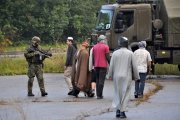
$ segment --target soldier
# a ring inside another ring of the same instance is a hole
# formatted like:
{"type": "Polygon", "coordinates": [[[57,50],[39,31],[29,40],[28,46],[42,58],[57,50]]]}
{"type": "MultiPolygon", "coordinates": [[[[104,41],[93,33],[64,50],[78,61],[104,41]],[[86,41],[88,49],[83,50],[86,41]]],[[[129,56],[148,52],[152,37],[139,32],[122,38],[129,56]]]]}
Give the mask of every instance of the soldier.
{"type": "Polygon", "coordinates": [[[36,75],[38,82],[41,93],[41,97],[42,95],[43,97],[49,94],[46,92],[45,91],[44,83],[43,72],[43,60],[44,62],[45,58],[50,57],[53,55],[42,49],[41,49],[39,45],[41,40],[40,39],[40,38],[36,36],[35,35],[32,39],[31,45],[30,46],[26,51],[24,54],[25,57],[28,63],[28,71],[27,75],[29,79],[28,82],[28,96],[34,96],[34,93],[33,95],[32,90],[34,78],[36,75]]]}

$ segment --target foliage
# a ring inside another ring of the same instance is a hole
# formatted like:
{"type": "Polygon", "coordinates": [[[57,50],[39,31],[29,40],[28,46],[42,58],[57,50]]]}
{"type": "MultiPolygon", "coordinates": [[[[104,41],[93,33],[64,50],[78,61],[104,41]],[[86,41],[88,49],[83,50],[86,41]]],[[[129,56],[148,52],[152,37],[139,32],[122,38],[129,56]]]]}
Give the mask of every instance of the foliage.
{"type": "Polygon", "coordinates": [[[4,35],[5,39],[9,39],[14,44],[24,41],[28,42],[34,35],[40,36],[43,42],[50,43],[54,43],[61,42],[66,40],[67,36],[73,36],[76,40],[80,39],[84,39],[89,37],[89,33],[95,24],[96,18],[96,12],[102,4],[106,4],[107,2],[111,3],[115,3],[116,0],[85,0],[87,1],[81,0],[0,0],[0,30],[4,35]]]}
{"type": "Polygon", "coordinates": [[[3,52],[6,47],[10,45],[12,45],[12,43],[9,39],[5,39],[4,34],[3,35],[2,31],[0,31],[0,44],[1,48],[0,46],[0,52],[3,52]]]}
{"type": "MultiPolygon", "coordinates": [[[[0,32],[0,46],[2,46],[2,43],[4,39],[4,36],[1,30],[0,32]]],[[[0,47],[0,52],[2,52],[3,51],[3,47],[0,47]]]]}

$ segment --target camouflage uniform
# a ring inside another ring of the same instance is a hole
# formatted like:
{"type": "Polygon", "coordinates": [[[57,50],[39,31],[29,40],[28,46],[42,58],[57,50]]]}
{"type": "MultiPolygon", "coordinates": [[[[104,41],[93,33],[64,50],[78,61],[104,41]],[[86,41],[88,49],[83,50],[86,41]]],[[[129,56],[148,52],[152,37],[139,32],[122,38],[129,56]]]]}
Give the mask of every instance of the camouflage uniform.
{"type": "MultiPolygon", "coordinates": [[[[27,49],[26,48],[26,53],[25,51],[24,55],[28,63],[28,72],[27,74],[29,79],[28,82],[28,96],[34,96],[34,93],[33,95],[32,90],[34,78],[36,76],[37,78],[41,93],[42,96],[48,95],[47,94],[45,91],[44,83],[43,72],[43,60],[48,56],[44,56],[40,54],[40,50],[41,52],[45,50],[43,50],[39,47],[40,39],[40,38],[35,36],[35,37],[32,38],[32,42],[31,46],[27,49]]],[[[50,53],[47,54],[50,56],[52,56],[52,54],[50,53]]]]}

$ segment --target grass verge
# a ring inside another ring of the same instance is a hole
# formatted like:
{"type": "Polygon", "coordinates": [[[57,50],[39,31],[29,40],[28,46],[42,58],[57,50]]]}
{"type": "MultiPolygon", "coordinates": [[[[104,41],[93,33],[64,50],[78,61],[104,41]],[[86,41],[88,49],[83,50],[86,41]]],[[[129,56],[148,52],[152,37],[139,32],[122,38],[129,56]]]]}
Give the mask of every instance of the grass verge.
{"type": "MultiPolygon", "coordinates": [[[[2,57],[4,58],[0,58],[0,75],[16,75],[25,74],[27,73],[28,63],[27,63],[25,58],[23,57],[12,58],[8,57],[2,57]]],[[[63,54],[58,54],[54,55],[50,58],[45,60],[44,63],[44,69],[43,69],[45,73],[60,73],[64,71],[65,55],[63,54]]]]}
{"type": "Polygon", "coordinates": [[[180,72],[178,68],[178,65],[163,63],[165,64],[156,64],[155,67],[155,74],[158,75],[180,75],[180,72]]]}
{"type": "Polygon", "coordinates": [[[155,86],[155,88],[153,89],[149,89],[147,93],[145,94],[144,94],[143,98],[138,98],[135,104],[136,105],[138,105],[149,100],[149,98],[160,90],[164,89],[163,88],[163,86],[161,84],[154,80],[148,80],[147,83],[149,83],[155,86]]]}

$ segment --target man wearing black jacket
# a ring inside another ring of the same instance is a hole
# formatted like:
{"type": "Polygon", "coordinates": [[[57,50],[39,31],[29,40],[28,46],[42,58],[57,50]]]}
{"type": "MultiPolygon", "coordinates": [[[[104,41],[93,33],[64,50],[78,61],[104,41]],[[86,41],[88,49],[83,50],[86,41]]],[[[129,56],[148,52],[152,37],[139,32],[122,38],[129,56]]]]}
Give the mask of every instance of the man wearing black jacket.
{"type": "Polygon", "coordinates": [[[72,85],[71,78],[72,68],[73,58],[76,52],[77,48],[75,43],[72,37],[68,37],[67,40],[67,42],[66,42],[68,46],[67,50],[66,59],[65,65],[64,68],[64,75],[66,83],[68,87],[69,91],[68,95],[70,95],[72,91],[73,87],[72,85]]]}

